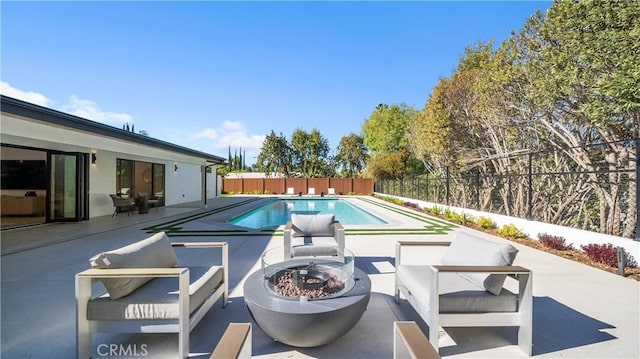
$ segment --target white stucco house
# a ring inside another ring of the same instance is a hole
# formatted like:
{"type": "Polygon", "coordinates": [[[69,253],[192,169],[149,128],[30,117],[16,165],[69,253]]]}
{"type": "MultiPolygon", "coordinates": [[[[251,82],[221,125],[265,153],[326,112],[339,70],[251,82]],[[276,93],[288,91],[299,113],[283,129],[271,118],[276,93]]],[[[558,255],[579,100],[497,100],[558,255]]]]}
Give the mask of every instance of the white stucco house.
{"type": "Polygon", "coordinates": [[[218,196],[219,186],[216,177],[216,166],[225,163],[225,158],[170,143],[5,96],[1,96],[1,111],[0,134],[2,172],[0,182],[2,186],[2,219],[14,216],[40,216],[43,222],[80,221],[112,214],[114,210],[111,194],[134,198],[140,193],[148,193],[160,199],[160,205],[176,205],[186,203],[199,203],[204,206],[207,200],[218,196]]]}

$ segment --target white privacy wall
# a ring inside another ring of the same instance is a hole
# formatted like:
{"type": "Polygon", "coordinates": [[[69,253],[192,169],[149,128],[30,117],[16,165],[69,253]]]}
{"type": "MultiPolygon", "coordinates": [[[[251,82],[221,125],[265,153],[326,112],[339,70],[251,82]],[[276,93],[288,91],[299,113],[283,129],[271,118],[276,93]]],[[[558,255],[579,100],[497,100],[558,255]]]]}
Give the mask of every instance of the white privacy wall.
{"type": "Polygon", "coordinates": [[[448,209],[461,215],[466,214],[475,218],[482,217],[490,218],[500,227],[511,224],[515,226],[529,237],[533,239],[538,239],[538,234],[545,233],[565,238],[566,242],[572,244],[576,249],[580,249],[580,245],[585,245],[593,243],[602,244],[611,243],[612,245],[622,247],[636,259],[636,261],[640,261],[640,242],[631,239],[594,232],[535,221],[526,220],[521,218],[508,216],[458,207],[446,206],[441,204],[417,200],[409,198],[388,195],[383,193],[377,193],[382,196],[397,198],[405,202],[409,202],[417,204],[422,209],[437,206],[443,209],[448,209]]]}

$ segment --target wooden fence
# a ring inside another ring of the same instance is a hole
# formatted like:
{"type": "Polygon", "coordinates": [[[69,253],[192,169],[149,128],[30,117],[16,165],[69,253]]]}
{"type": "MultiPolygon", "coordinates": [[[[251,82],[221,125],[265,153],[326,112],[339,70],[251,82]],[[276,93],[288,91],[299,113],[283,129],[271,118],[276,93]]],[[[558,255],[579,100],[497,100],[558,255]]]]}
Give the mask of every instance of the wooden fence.
{"type": "Polygon", "coordinates": [[[288,188],[293,188],[294,194],[307,194],[310,188],[314,188],[316,195],[327,194],[329,188],[334,188],[336,194],[343,195],[351,194],[362,195],[368,195],[374,193],[374,179],[349,178],[247,178],[224,178],[222,185],[222,193],[245,194],[285,194],[288,188]]]}

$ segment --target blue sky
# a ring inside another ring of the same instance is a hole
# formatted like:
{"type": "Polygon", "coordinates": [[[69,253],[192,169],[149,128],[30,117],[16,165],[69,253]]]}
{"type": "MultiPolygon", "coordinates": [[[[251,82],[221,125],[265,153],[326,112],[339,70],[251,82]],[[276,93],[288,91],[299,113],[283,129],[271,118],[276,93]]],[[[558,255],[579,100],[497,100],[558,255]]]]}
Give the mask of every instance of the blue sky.
{"type": "Polygon", "coordinates": [[[353,132],[359,135],[363,123],[379,103],[404,103],[422,109],[439,78],[449,76],[466,46],[493,39],[498,43],[507,38],[512,30],[519,30],[536,10],[546,11],[552,3],[539,1],[294,2],[220,2],[206,1],[184,2],[3,2],[1,6],[1,89],[4,94],[121,128],[124,123],[134,124],[136,131],[145,130],[152,137],[225,157],[229,146],[246,150],[248,165],[259,152],[265,135],[272,130],[289,138],[296,129],[318,129],[329,141],[331,149],[335,150],[341,137],[353,132]]]}

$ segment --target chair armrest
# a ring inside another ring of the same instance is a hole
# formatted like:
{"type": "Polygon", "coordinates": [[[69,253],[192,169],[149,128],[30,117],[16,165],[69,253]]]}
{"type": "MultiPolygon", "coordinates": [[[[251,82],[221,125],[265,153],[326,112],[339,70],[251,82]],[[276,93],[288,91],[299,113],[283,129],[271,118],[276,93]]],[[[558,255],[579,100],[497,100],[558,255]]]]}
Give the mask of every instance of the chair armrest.
{"type": "Polygon", "coordinates": [[[100,279],[103,278],[132,277],[177,277],[184,273],[189,271],[189,268],[171,267],[169,268],[166,267],[162,268],[126,268],[100,269],[92,268],[76,274],[77,277],[82,278],[100,279]]]}
{"type": "Polygon", "coordinates": [[[394,358],[403,358],[407,357],[413,359],[440,359],[441,357],[436,349],[434,348],[425,335],[417,325],[415,321],[394,321],[394,339],[393,343],[394,347],[394,358]]]}
{"type": "Polygon", "coordinates": [[[251,358],[252,344],[252,325],[249,323],[230,323],[219,341],[209,359],[226,359],[251,358]]]}
{"type": "Polygon", "coordinates": [[[345,246],[345,229],[343,225],[339,222],[335,222],[334,225],[334,237],[338,245],[341,250],[344,250],[345,246]]]}
{"type": "Polygon", "coordinates": [[[196,248],[221,247],[228,246],[228,242],[173,242],[170,244],[174,247],[196,248]]]}
{"type": "Polygon", "coordinates": [[[395,246],[448,246],[452,243],[449,241],[397,241],[395,246]]]}
{"type": "Polygon", "coordinates": [[[481,273],[504,274],[512,274],[516,275],[521,274],[529,274],[532,272],[528,269],[520,266],[489,266],[467,265],[435,265],[431,267],[433,267],[439,272],[473,273],[481,273]]]}
{"type": "Polygon", "coordinates": [[[190,249],[198,248],[214,248],[218,247],[222,249],[222,258],[223,276],[224,294],[223,305],[225,308],[228,303],[229,264],[228,253],[228,242],[173,242],[172,247],[192,248],[190,249]]]}
{"type": "Polygon", "coordinates": [[[284,259],[286,260],[290,258],[291,258],[291,239],[292,235],[293,225],[291,221],[288,221],[283,231],[284,241],[283,245],[284,247],[284,259]]]}

